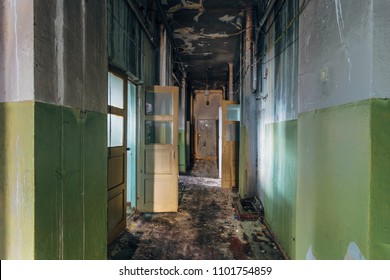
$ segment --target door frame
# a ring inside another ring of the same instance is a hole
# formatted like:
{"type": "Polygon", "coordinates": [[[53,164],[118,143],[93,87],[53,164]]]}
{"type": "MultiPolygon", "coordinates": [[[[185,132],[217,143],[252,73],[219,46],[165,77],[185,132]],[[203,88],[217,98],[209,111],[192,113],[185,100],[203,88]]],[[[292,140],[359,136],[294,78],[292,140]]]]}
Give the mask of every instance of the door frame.
{"type": "MultiPolygon", "coordinates": [[[[126,226],[126,215],[127,193],[127,149],[126,151],[127,143],[127,94],[127,77],[124,73],[113,68],[109,66],[108,71],[108,75],[111,73],[116,76],[123,80],[123,109],[120,109],[114,106],[110,106],[107,99],[107,119],[110,114],[118,115],[123,117],[123,136],[122,140],[123,145],[115,147],[110,147],[107,142],[107,239],[109,244],[123,231],[126,226]],[[118,157],[123,155],[123,174],[122,183],[114,186],[110,186],[110,171],[109,160],[114,157],[118,157]],[[109,226],[110,220],[109,209],[110,211],[109,202],[111,200],[118,196],[122,191],[122,217],[120,221],[111,231],[109,226]]],[[[107,140],[109,136],[111,135],[107,135],[107,140]]],[[[108,97],[108,91],[107,94],[108,97]]]]}
{"type": "Polygon", "coordinates": [[[239,131],[236,131],[235,135],[236,139],[235,141],[226,139],[228,125],[240,126],[240,120],[228,120],[227,110],[230,105],[239,105],[238,101],[227,100],[223,100],[222,103],[222,148],[221,181],[221,185],[222,189],[231,189],[234,187],[238,187],[239,157],[239,148],[240,142],[239,135],[239,131]]]}

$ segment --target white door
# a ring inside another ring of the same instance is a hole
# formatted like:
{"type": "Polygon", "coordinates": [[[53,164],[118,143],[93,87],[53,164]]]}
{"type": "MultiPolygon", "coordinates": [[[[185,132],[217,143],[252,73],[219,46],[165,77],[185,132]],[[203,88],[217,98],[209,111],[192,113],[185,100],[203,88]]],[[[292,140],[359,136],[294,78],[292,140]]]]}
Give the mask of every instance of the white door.
{"type": "Polygon", "coordinates": [[[140,163],[138,169],[139,178],[137,191],[138,195],[137,208],[140,212],[176,212],[178,208],[178,87],[153,86],[146,88],[145,93],[141,97],[141,111],[140,152],[139,159],[140,163]]]}

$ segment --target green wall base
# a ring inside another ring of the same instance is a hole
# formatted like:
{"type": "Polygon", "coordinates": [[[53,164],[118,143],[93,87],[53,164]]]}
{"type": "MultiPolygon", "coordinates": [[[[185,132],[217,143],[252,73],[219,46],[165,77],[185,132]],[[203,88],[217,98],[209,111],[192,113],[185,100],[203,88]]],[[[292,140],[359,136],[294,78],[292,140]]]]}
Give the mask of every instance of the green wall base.
{"type": "Polygon", "coordinates": [[[265,149],[267,153],[265,160],[265,176],[267,179],[263,187],[263,201],[265,212],[265,218],[271,229],[290,259],[295,259],[295,220],[296,198],[297,176],[297,120],[292,120],[283,122],[267,124],[265,127],[266,138],[265,149]]]}
{"type": "Polygon", "coordinates": [[[318,259],[343,259],[346,255],[349,244],[355,243],[364,257],[369,258],[369,251],[370,175],[371,166],[370,119],[371,101],[368,100],[331,108],[300,114],[298,124],[298,177],[296,221],[296,255],[298,259],[305,259],[308,254],[318,259]]]}
{"type": "Polygon", "coordinates": [[[247,127],[242,126],[241,125],[240,130],[239,157],[239,193],[241,198],[247,198],[247,147],[248,143],[247,142],[247,127]]]}
{"type": "Polygon", "coordinates": [[[34,259],[34,207],[35,203],[34,190],[34,102],[19,102],[17,103],[0,103],[0,214],[0,259],[34,259]]]}
{"type": "Polygon", "coordinates": [[[390,259],[390,171],[390,100],[372,99],[300,114],[298,120],[285,122],[268,124],[265,128],[265,180],[262,184],[262,193],[266,219],[283,248],[290,258],[304,259],[308,258],[327,259],[390,259]]]}
{"type": "Polygon", "coordinates": [[[185,130],[179,129],[178,142],[179,140],[179,172],[182,173],[186,173],[186,137],[185,130]]]}
{"type": "Polygon", "coordinates": [[[371,172],[370,215],[370,219],[369,223],[370,229],[370,242],[369,255],[370,259],[390,259],[390,171],[390,100],[373,99],[371,105],[371,172]]]}
{"type": "Polygon", "coordinates": [[[35,164],[36,168],[35,183],[36,202],[35,211],[36,220],[35,235],[36,259],[106,259],[107,241],[107,141],[106,130],[107,120],[105,114],[90,112],[80,112],[80,110],[45,104],[36,103],[35,110],[35,164]]]}
{"type": "Polygon", "coordinates": [[[91,112],[81,112],[77,109],[72,109],[59,106],[30,102],[0,103],[0,146],[4,152],[0,153],[0,190],[1,208],[0,221],[2,225],[0,232],[0,259],[105,259],[107,248],[107,125],[106,114],[91,112]]]}

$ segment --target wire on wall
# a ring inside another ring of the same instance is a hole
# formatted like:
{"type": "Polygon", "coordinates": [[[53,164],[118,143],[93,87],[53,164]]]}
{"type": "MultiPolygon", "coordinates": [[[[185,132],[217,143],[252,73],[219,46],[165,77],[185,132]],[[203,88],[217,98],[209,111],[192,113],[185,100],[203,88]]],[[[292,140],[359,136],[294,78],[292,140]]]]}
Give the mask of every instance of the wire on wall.
{"type": "MultiPolygon", "coordinates": [[[[306,8],[311,0],[304,0],[301,5],[297,12],[288,23],[286,27],[279,37],[274,41],[272,45],[267,48],[274,48],[277,43],[279,43],[282,38],[286,35],[288,30],[292,27],[294,22],[295,22],[306,8]]],[[[276,54],[271,58],[264,62],[261,62],[262,66],[268,63],[276,58],[286,51],[287,49],[298,41],[299,37],[297,34],[296,38],[285,47],[277,54],[276,54]]],[[[256,61],[249,65],[247,65],[244,73],[243,78],[247,75],[248,71],[255,65],[261,61],[262,59],[266,57],[266,55],[264,54],[262,55],[256,59],[256,61]]],[[[274,24],[276,19],[279,15],[286,1],[284,0],[281,5],[277,12],[277,16],[274,17],[268,28],[266,32],[262,34],[267,35],[273,24],[274,24]]],[[[241,84],[241,79],[237,88],[237,89],[234,93],[235,96],[240,90],[241,84]]],[[[243,65],[240,70],[240,72],[242,71],[245,66],[243,65]]]]}

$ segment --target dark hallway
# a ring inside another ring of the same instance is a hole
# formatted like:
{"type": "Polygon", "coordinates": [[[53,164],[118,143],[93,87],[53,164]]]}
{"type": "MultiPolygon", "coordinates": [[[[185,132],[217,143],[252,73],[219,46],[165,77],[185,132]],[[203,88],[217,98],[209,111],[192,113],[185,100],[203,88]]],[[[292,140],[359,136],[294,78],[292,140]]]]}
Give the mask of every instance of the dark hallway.
{"type": "Polygon", "coordinates": [[[171,0],[41,1],[0,0],[0,259],[89,259],[236,259],[355,260],[390,259],[390,41],[390,0],[171,0]]]}

